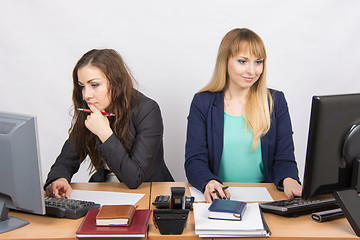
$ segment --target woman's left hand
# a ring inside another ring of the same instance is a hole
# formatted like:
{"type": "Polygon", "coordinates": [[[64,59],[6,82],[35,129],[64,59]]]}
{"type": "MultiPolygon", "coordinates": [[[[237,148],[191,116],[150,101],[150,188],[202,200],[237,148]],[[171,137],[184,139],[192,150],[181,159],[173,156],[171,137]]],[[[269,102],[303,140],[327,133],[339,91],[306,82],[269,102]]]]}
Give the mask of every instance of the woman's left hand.
{"type": "Polygon", "coordinates": [[[113,134],[113,131],[111,130],[108,118],[103,115],[102,114],[95,106],[91,105],[89,105],[90,110],[92,110],[92,113],[90,113],[85,121],[85,126],[93,133],[98,136],[101,141],[104,142],[113,134]]]}
{"type": "Polygon", "coordinates": [[[295,197],[296,196],[301,196],[302,192],[302,186],[294,179],[287,177],[289,178],[285,178],[283,181],[284,192],[288,199],[291,199],[295,197]]]}

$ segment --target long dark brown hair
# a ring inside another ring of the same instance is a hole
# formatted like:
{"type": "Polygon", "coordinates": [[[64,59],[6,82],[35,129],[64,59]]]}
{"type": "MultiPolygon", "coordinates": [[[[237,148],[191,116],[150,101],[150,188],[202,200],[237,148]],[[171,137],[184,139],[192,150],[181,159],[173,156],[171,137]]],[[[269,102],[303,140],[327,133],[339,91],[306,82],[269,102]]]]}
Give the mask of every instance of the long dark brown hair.
{"type": "Polygon", "coordinates": [[[133,87],[134,79],[119,53],[111,49],[93,49],[83,55],[77,63],[73,71],[73,94],[72,96],[74,108],[74,113],[71,126],[69,130],[69,134],[76,151],[80,157],[81,162],[88,154],[92,163],[92,170],[101,168],[105,163],[96,147],[99,138],[85,127],[84,121],[86,120],[87,114],[76,110],[78,108],[88,108],[87,104],[82,95],[82,89],[78,82],[78,69],[89,65],[97,68],[103,72],[108,80],[108,85],[110,97],[110,106],[105,110],[115,114],[115,117],[109,117],[110,127],[121,142],[127,151],[131,151],[133,137],[130,132],[129,126],[132,110],[131,112],[132,105],[136,99],[136,91],[133,87]]]}

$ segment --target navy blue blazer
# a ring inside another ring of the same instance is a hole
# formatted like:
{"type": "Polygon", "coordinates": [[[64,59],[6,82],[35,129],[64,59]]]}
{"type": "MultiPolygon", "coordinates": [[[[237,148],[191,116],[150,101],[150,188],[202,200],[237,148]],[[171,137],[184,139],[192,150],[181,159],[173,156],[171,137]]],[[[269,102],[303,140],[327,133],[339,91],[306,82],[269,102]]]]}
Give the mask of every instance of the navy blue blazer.
{"type": "MultiPolygon", "coordinates": [[[[224,91],[219,92],[204,92],[196,93],[191,104],[188,120],[185,159],[185,169],[187,178],[190,184],[201,191],[203,191],[208,181],[214,179],[221,182],[218,176],[223,147],[224,115],[224,91]]],[[[291,177],[299,182],[297,165],[295,159],[294,153],[293,134],[290,117],[286,100],[284,94],[280,91],[269,89],[273,99],[273,111],[271,117],[271,126],[268,132],[261,139],[262,158],[264,169],[264,182],[273,182],[279,189],[282,180],[287,177],[291,177]]]]}

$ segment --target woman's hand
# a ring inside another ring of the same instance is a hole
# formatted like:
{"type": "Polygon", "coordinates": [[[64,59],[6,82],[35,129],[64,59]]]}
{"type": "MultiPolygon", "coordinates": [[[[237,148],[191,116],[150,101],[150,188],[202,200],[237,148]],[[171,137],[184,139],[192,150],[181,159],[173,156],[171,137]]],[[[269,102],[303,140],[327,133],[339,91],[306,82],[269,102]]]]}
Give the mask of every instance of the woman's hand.
{"type": "Polygon", "coordinates": [[[221,199],[230,199],[231,196],[228,190],[228,189],[223,190],[223,186],[224,187],[222,184],[215,180],[210,180],[205,187],[204,195],[206,203],[210,203],[214,200],[213,199],[223,198],[221,199]]]}
{"type": "Polygon", "coordinates": [[[49,196],[59,198],[64,198],[68,199],[70,196],[72,192],[72,189],[70,185],[67,180],[68,179],[63,178],[59,178],[46,187],[46,195],[49,196]]]}
{"type": "Polygon", "coordinates": [[[103,144],[113,133],[113,131],[111,130],[108,118],[103,115],[102,114],[94,105],[89,105],[90,110],[92,110],[92,113],[88,115],[87,119],[85,121],[85,126],[93,133],[98,136],[100,140],[101,140],[103,144]]]}
{"type": "Polygon", "coordinates": [[[288,177],[289,178],[285,178],[283,181],[284,192],[288,199],[291,199],[295,197],[296,196],[301,196],[302,192],[302,187],[297,181],[293,179],[288,177]]]}

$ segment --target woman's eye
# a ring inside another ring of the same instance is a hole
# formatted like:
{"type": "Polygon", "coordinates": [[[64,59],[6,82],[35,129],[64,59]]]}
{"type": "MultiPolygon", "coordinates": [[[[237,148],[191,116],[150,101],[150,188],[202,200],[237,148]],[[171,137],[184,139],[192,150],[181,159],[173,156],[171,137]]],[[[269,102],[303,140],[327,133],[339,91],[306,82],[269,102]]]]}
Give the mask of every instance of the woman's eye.
{"type": "Polygon", "coordinates": [[[263,60],[257,60],[256,63],[260,65],[261,64],[263,64],[263,60]]]}
{"type": "Polygon", "coordinates": [[[244,60],[240,59],[236,60],[241,64],[245,64],[247,62],[244,60]]]}
{"type": "Polygon", "coordinates": [[[101,84],[96,83],[92,83],[92,87],[96,88],[97,87],[101,84]]]}

